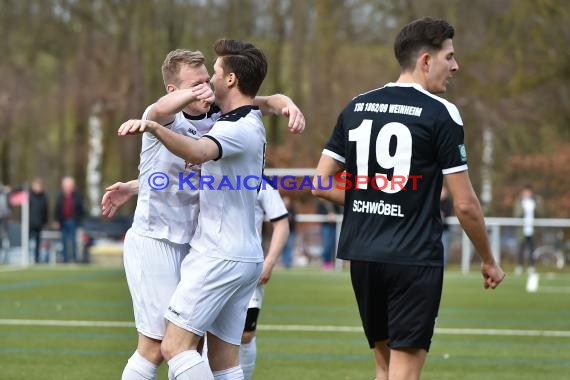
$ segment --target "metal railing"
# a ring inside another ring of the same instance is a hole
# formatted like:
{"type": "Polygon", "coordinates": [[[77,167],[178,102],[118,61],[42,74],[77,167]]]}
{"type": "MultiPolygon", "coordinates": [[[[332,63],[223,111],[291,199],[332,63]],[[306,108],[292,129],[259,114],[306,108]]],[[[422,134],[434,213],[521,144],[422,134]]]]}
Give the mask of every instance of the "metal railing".
{"type": "MultiPolygon", "coordinates": [[[[500,263],[502,258],[501,245],[501,227],[522,227],[524,220],[523,218],[485,217],[485,221],[487,228],[492,252],[496,261],[500,263]]],[[[462,273],[469,273],[471,260],[474,252],[474,248],[466,233],[462,229],[461,252],[461,269],[462,273]]],[[[554,218],[540,218],[534,220],[534,227],[570,228],[570,219],[554,218]]],[[[306,222],[320,223],[329,221],[329,217],[325,215],[313,214],[298,214],[296,220],[301,223],[306,222]]],[[[337,227],[336,231],[337,235],[337,246],[343,217],[342,215],[337,215],[336,219],[337,227]]],[[[447,217],[446,222],[450,225],[460,226],[459,220],[455,217],[447,217]]],[[[338,260],[335,267],[342,268],[342,261],[338,260]]]]}

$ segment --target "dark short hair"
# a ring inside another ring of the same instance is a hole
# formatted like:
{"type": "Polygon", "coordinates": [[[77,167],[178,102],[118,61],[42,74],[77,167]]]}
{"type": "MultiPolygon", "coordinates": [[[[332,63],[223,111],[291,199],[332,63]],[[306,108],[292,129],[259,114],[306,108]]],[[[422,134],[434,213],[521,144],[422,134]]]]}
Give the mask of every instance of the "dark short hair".
{"type": "Polygon", "coordinates": [[[243,94],[251,97],[255,97],[267,73],[267,61],[263,52],[252,44],[236,40],[228,39],[219,39],[214,46],[214,50],[218,57],[222,58],[220,63],[225,73],[234,73],[238,80],[237,84],[238,88],[243,94]]]}
{"type": "Polygon", "coordinates": [[[441,49],[444,41],[454,37],[454,29],[447,21],[440,19],[436,19],[429,17],[425,17],[411,22],[402,28],[395,39],[394,48],[395,56],[403,70],[413,70],[417,56],[423,49],[433,52],[441,49]]]}

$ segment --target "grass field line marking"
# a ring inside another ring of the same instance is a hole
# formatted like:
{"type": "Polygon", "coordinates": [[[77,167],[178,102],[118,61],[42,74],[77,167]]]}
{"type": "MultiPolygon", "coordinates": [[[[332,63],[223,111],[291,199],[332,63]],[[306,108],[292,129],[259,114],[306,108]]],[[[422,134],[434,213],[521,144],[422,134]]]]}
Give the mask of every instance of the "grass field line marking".
{"type": "Polygon", "coordinates": [[[532,336],[555,337],[570,337],[570,331],[542,330],[526,330],[504,329],[484,329],[462,328],[435,328],[435,334],[462,335],[490,335],[513,336],[532,336]]]}
{"type": "Polygon", "coordinates": [[[27,269],[26,267],[14,266],[0,266],[0,272],[9,272],[22,271],[27,269]]]}
{"type": "MultiPolygon", "coordinates": [[[[435,334],[456,335],[491,335],[514,336],[537,336],[560,337],[570,337],[570,331],[536,330],[493,329],[456,328],[435,328],[435,334]]],[[[297,325],[258,325],[258,330],[279,331],[289,331],[334,332],[363,332],[362,327],[342,326],[319,326],[297,325]]]]}
{"type": "Polygon", "coordinates": [[[325,332],[357,332],[359,333],[364,331],[361,327],[351,326],[329,326],[323,325],[319,326],[311,325],[263,325],[259,324],[256,329],[267,331],[294,331],[325,332]]]}
{"type": "Polygon", "coordinates": [[[15,319],[0,319],[0,325],[34,326],[81,327],[135,327],[134,322],[122,321],[91,321],[69,320],[37,320],[15,319]]]}
{"type": "MultiPolygon", "coordinates": [[[[556,337],[570,337],[570,331],[542,330],[490,329],[460,328],[435,328],[435,334],[452,335],[490,335],[513,336],[533,336],[556,337]]],[[[0,325],[35,326],[81,327],[106,327],[129,328],[134,327],[134,323],[126,321],[91,321],[69,320],[38,320],[16,319],[0,319],[0,325]]],[[[353,326],[339,326],[323,325],[319,326],[311,325],[258,325],[258,330],[269,331],[278,331],[337,332],[360,333],[363,331],[361,327],[353,326]]]]}
{"type": "Polygon", "coordinates": [[[570,287],[566,287],[560,286],[562,287],[554,286],[539,286],[537,292],[550,293],[570,293],[570,287]]]}
{"type": "MultiPolygon", "coordinates": [[[[570,331],[536,330],[519,330],[497,329],[477,329],[455,328],[435,328],[435,334],[458,335],[492,335],[515,336],[545,336],[570,338],[570,331]]],[[[362,332],[362,328],[354,326],[318,326],[296,325],[259,325],[256,327],[260,330],[277,331],[309,331],[318,332],[322,331],[341,332],[362,332]]]]}

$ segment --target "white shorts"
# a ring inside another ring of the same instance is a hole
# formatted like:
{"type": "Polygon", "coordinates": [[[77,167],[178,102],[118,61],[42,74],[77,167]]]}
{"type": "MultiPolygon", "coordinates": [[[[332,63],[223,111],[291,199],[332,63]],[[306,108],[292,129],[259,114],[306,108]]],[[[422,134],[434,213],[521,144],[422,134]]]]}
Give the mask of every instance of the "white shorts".
{"type": "Polygon", "coordinates": [[[142,335],[159,340],[163,339],[166,326],[164,314],[168,307],[168,303],[180,280],[180,268],[183,258],[188,254],[189,244],[177,244],[162,240],[142,236],[129,229],[126,234],[124,242],[124,253],[123,257],[126,276],[132,299],[136,328],[142,335]]]}
{"type": "Polygon", "coordinates": [[[264,293],[264,285],[258,283],[251,298],[249,302],[248,309],[254,308],[261,309],[264,293]]]}
{"type": "Polygon", "coordinates": [[[240,345],[246,317],[248,303],[261,274],[263,263],[240,262],[209,257],[192,249],[183,261],[181,269],[181,280],[172,297],[165,315],[166,319],[178,326],[199,336],[203,336],[206,331],[213,334],[225,342],[235,345],[240,345]]]}

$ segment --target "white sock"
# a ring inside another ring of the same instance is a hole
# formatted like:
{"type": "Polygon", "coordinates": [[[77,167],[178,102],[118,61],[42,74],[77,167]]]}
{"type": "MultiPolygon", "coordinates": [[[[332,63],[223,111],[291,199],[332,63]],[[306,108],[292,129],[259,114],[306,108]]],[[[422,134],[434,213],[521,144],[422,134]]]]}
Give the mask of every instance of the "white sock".
{"type": "Polygon", "coordinates": [[[126,365],[122,374],[121,380],[153,380],[156,378],[157,370],[158,366],[153,363],[149,361],[138,353],[136,350],[133,355],[129,359],[126,365]]]}
{"type": "Polygon", "coordinates": [[[214,380],[242,380],[244,379],[244,375],[241,367],[238,364],[238,366],[223,370],[213,372],[214,380]]]}
{"type": "Polygon", "coordinates": [[[251,380],[252,376],[254,370],[256,358],[256,337],[253,337],[250,343],[244,344],[243,342],[240,346],[239,352],[240,360],[241,367],[243,371],[245,380],[251,380]]]}
{"type": "Polygon", "coordinates": [[[174,375],[176,380],[192,380],[196,379],[205,380],[215,380],[210,369],[203,360],[200,354],[195,350],[190,350],[179,353],[168,361],[169,371],[174,375]]]}

